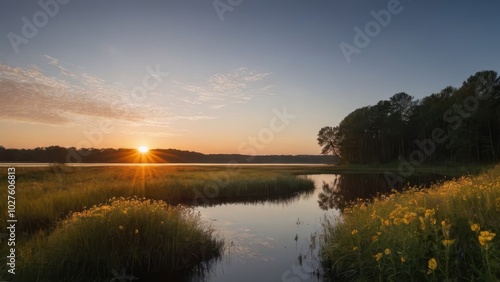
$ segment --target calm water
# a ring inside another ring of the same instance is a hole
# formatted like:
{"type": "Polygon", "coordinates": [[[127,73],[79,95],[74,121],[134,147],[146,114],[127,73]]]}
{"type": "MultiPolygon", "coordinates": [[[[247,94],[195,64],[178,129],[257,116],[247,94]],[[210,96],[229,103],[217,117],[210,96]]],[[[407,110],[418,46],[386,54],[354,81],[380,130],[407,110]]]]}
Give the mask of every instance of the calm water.
{"type": "Polygon", "coordinates": [[[323,281],[316,276],[321,269],[317,254],[318,250],[318,238],[321,231],[321,220],[325,214],[332,216],[340,216],[339,211],[335,209],[327,211],[321,209],[318,203],[318,198],[323,182],[333,182],[339,176],[333,175],[311,175],[307,177],[314,180],[317,188],[313,194],[299,196],[294,200],[287,203],[232,204],[201,208],[197,208],[205,219],[231,244],[224,258],[214,266],[206,281],[237,281],[241,282],[288,281],[323,281]]]}
{"type": "MultiPolygon", "coordinates": [[[[314,181],[316,188],[313,194],[297,196],[294,200],[283,203],[273,203],[231,204],[208,207],[199,207],[195,209],[201,213],[203,218],[229,242],[230,246],[222,260],[212,264],[212,268],[203,280],[208,281],[232,282],[277,281],[289,282],[306,281],[323,281],[321,276],[322,272],[318,256],[319,244],[319,237],[321,233],[321,222],[325,215],[332,218],[341,216],[340,208],[345,206],[345,202],[359,198],[368,198],[380,193],[387,193],[391,190],[382,174],[352,174],[334,175],[323,174],[306,176],[314,181]]],[[[428,184],[435,181],[440,177],[427,175],[410,177],[407,182],[417,184],[428,184]]],[[[203,279],[197,278],[191,281],[198,281],[203,279]]]]}

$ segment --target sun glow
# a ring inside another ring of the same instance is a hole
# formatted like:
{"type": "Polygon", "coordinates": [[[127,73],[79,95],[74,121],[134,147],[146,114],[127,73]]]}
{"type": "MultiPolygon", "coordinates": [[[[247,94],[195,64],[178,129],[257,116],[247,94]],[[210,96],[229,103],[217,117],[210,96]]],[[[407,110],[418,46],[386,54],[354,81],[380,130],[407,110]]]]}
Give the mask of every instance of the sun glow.
{"type": "Polygon", "coordinates": [[[140,146],[138,149],[138,151],[142,154],[144,154],[148,152],[149,150],[149,148],[145,146],[140,146]]]}

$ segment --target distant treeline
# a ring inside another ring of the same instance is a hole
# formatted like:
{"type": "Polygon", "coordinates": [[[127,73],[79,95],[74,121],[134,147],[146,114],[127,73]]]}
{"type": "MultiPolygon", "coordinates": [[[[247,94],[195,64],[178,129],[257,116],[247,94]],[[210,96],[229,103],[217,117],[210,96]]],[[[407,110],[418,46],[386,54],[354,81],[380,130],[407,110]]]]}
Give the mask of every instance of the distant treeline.
{"type": "Polygon", "coordinates": [[[405,92],[398,93],[386,100],[379,101],[376,105],[363,107],[355,110],[345,117],[337,127],[323,127],[318,134],[318,142],[323,148],[323,153],[332,153],[341,156],[342,163],[385,163],[403,159],[415,165],[425,162],[456,162],[465,163],[494,162],[500,160],[500,79],[495,71],[481,71],[470,77],[458,88],[448,86],[438,93],[416,100],[405,92]]]}
{"type": "Polygon", "coordinates": [[[197,152],[177,150],[175,149],[156,149],[150,150],[147,154],[142,155],[135,149],[117,149],[109,148],[105,149],[85,148],[81,149],[60,147],[60,146],[41,147],[33,149],[6,149],[0,145],[0,162],[29,162],[52,163],[126,163],[141,162],[164,163],[268,163],[312,163],[328,164],[335,163],[337,159],[332,156],[302,155],[277,155],[253,156],[234,154],[204,154],[197,152]]]}

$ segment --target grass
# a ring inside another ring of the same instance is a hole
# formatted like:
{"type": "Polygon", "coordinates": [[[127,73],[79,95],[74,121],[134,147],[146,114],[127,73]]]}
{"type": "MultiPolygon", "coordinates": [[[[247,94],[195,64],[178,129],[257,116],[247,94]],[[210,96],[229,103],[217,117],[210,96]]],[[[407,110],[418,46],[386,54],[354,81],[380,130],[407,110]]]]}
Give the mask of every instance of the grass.
{"type": "MultiPolygon", "coordinates": [[[[67,167],[57,168],[57,172],[52,168],[18,168],[16,173],[17,179],[17,195],[19,200],[17,206],[17,216],[23,220],[19,222],[18,231],[32,233],[36,231],[55,227],[57,221],[65,217],[72,212],[84,210],[88,207],[101,204],[114,197],[144,197],[148,199],[161,200],[173,205],[182,204],[193,206],[256,200],[263,201],[278,201],[292,198],[301,192],[314,190],[314,183],[308,179],[299,178],[292,174],[258,168],[249,168],[236,170],[228,170],[223,167],[188,167],[181,166],[156,168],[146,167],[123,167],[77,168],[67,167]]],[[[5,170],[1,179],[6,179],[5,170]]]]}
{"type": "Polygon", "coordinates": [[[134,198],[128,199],[111,199],[107,204],[95,206],[82,212],[75,212],[58,224],[57,228],[47,236],[39,235],[21,249],[23,270],[18,278],[27,281],[34,278],[50,281],[82,281],[109,280],[118,275],[132,277],[141,277],[146,274],[171,272],[191,268],[212,258],[220,256],[224,245],[224,240],[214,238],[212,229],[203,224],[198,215],[191,210],[180,206],[173,207],[161,201],[154,201],[134,198]]]}
{"type": "MultiPolygon", "coordinates": [[[[286,201],[295,197],[300,193],[311,193],[314,189],[314,183],[285,170],[271,170],[260,167],[239,168],[191,166],[159,167],[138,166],[134,167],[70,167],[58,165],[48,168],[16,168],[16,228],[17,238],[16,247],[18,251],[16,281],[108,281],[112,279],[138,277],[144,280],[153,279],[155,275],[173,280],[181,279],[177,274],[203,273],[209,266],[209,261],[220,256],[224,247],[224,241],[193,212],[192,206],[248,201],[286,201]]],[[[0,259],[2,275],[6,274],[6,256],[0,259]]],[[[0,182],[7,183],[6,169],[0,173],[0,182]]],[[[2,214],[0,227],[5,230],[6,214],[2,214]]],[[[7,253],[6,244],[2,244],[1,253],[7,253]]],[[[6,198],[7,194],[6,189],[0,192],[1,197],[6,198]]],[[[7,280],[13,277],[0,277],[7,280]]]]}
{"type": "Polygon", "coordinates": [[[403,192],[381,197],[369,203],[361,201],[344,210],[342,219],[335,221],[325,218],[322,252],[323,263],[331,278],[348,281],[499,281],[500,277],[500,250],[496,234],[500,229],[500,166],[496,166],[483,174],[456,179],[421,190],[415,187],[403,192]]]}

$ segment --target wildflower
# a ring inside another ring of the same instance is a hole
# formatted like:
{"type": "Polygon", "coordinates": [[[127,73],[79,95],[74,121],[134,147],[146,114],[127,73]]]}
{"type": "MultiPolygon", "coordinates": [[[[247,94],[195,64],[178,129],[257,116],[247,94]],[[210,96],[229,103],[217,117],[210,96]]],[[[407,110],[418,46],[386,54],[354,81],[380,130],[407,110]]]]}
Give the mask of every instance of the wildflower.
{"type": "Polygon", "coordinates": [[[444,236],[447,238],[449,237],[449,232],[451,228],[451,223],[448,222],[448,220],[443,220],[441,223],[442,228],[444,236]]]}
{"type": "Polygon", "coordinates": [[[405,263],[406,262],[406,258],[403,256],[401,256],[400,259],[401,263],[405,263]]]}
{"type": "Polygon", "coordinates": [[[402,218],[394,218],[394,225],[400,225],[402,220],[400,219],[402,218]]]}
{"type": "Polygon", "coordinates": [[[125,229],[124,228],[124,226],[120,225],[119,228],[121,230],[125,229]]]}
{"type": "Polygon", "coordinates": [[[415,199],[411,199],[408,203],[410,205],[417,205],[417,203],[415,199]]]}
{"type": "Polygon", "coordinates": [[[383,254],[380,252],[381,253],[377,253],[377,254],[372,257],[374,257],[376,261],[378,261],[382,258],[383,254]]]}
{"type": "Polygon", "coordinates": [[[385,254],[387,255],[391,254],[391,250],[388,248],[387,247],[384,251],[385,254]]]}
{"type": "Polygon", "coordinates": [[[455,239],[444,239],[443,241],[442,239],[442,243],[445,247],[449,247],[455,243],[455,239]]]}
{"type": "Polygon", "coordinates": [[[356,235],[358,232],[356,229],[354,230],[352,230],[351,235],[356,235]]]}
{"type": "Polygon", "coordinates": [[[471,230],[475,232],[480,230],[480,226],[478,224],[474,223],[475,224],[472,224],[470,228],[471,228],[471,230]]]}
{"type": "Polygon", "coordinates": [[[424,219],[421,215],[419,218],[420,224],[420,228],[422,231],[426,229],[426,225],[425,224],[424,219]]]}
{"type": "Polygon", "coordinates": [[[391,226],[391,222],[389,220],[385,220],[384,219],[383,224],[388,227],[391,226]]]}
{"type": "Polygon", "coordinates": [[[431,258],[428,262],[428,267],[430,271],[434,271],[437,267],[437,262],[435,258],[431,258]]]}
{"type": "Polygon", "coordinates": [[[433,217],[435,214],[435,210],[433,209],[427,209],[425,212],[425,216],[426,218],[431,217],[433,217]]]}
{"type": "Polygon", "coordinates": [[[134,233],[137,234],[139,233],[139,230],[137,229],[135,229],[134,233]]]}
{"type": "Polygon", "coordinates": [[[479,234],[478,238],[480,245],[486,249],[488,249],[491,242],[494,238],[496,235],[496,233],[493,233],[489,231],[480,231],[480,236],[479,234]]]}
{"type": "Polygon", "coordinates": [[[436,224],[436,219],[434,218],[430,218],[430,223],[434,225],[436,224]]]}
{"type": "Polygon", "coordinates": [[[408,224],[414,220],[414,219],[417,215],[416,213],[412,212],[405,212],[404,219],[403,217],[403,222],[406,224],[408,224]]]}

